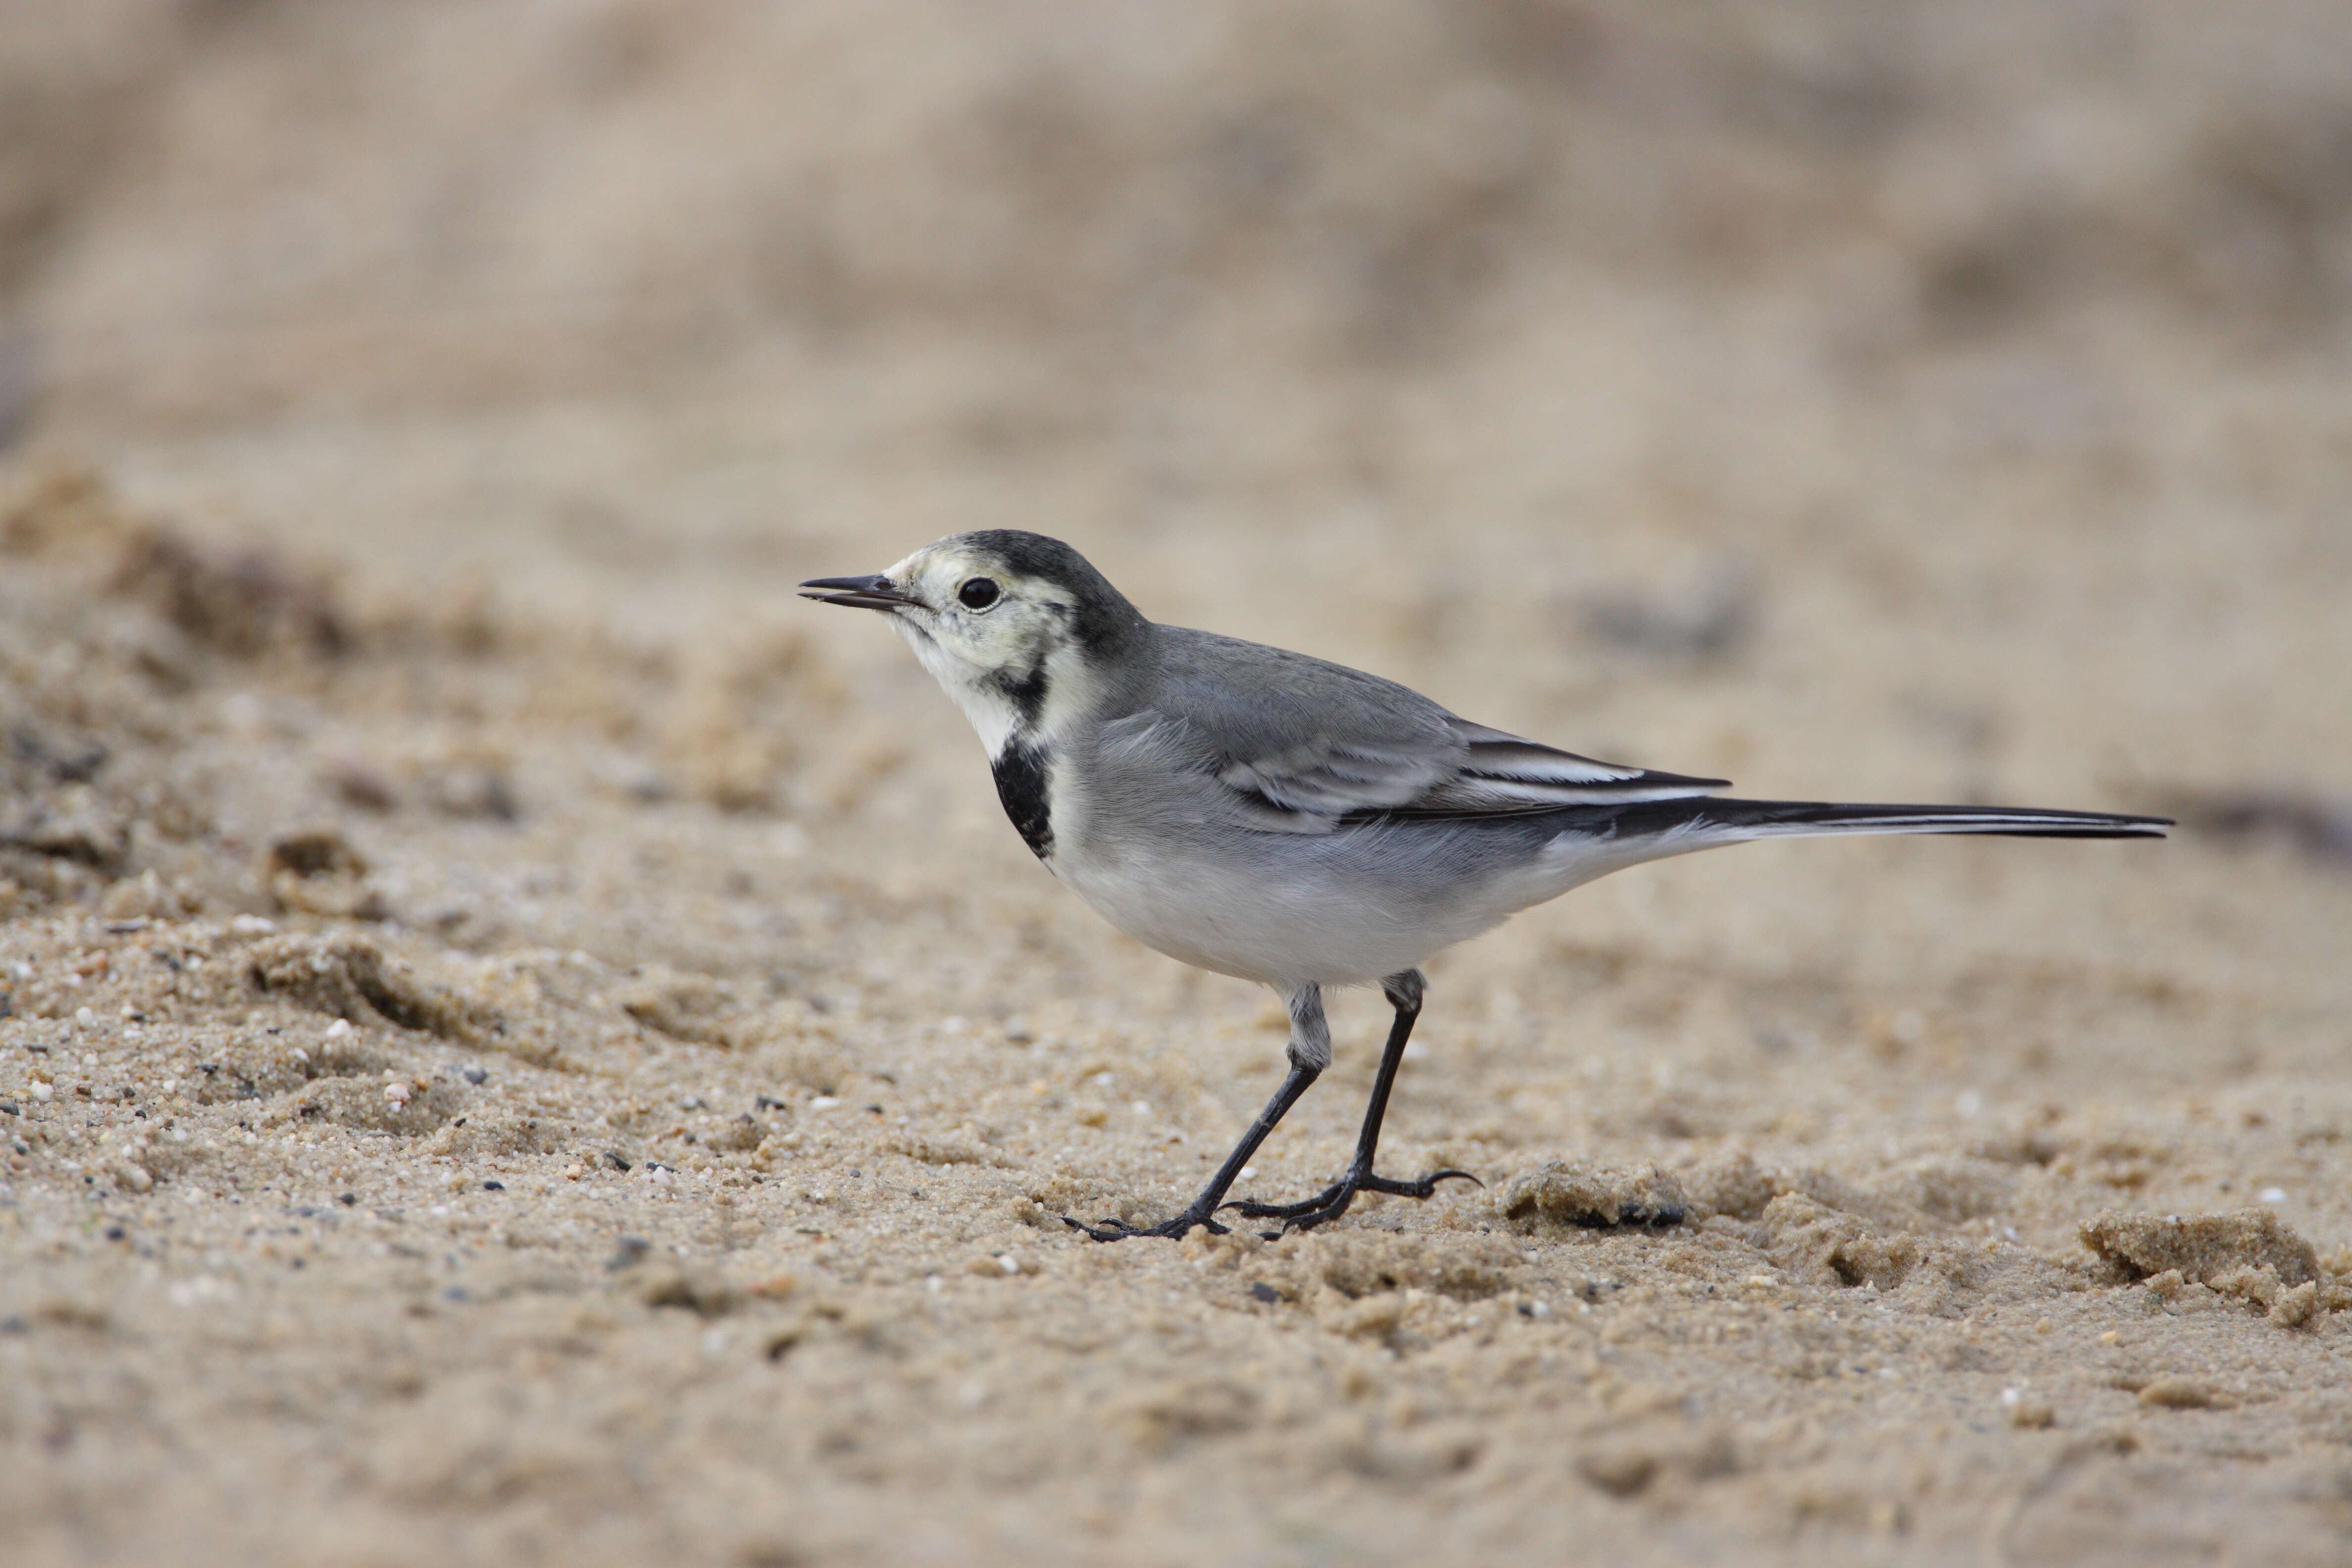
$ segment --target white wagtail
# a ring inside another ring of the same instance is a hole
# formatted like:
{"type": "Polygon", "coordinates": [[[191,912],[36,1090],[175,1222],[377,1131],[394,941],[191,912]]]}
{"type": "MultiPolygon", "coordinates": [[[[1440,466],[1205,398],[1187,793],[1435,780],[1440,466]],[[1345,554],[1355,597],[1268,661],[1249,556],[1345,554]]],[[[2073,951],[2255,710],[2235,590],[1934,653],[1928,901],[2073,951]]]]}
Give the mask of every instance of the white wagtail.
{"type": "Polygon", "coordinates": [[[1399,684],[1310,657],[1149,620],[1068,544],[1027,531],[983,531],[947,537],[876,575],[809,581],[807,598],[884,612],[980,733],[1008,817],[1047,868],[1118,930],[1180,962],[1276,987],[1289,1013],[1288,1075],[1206,1186],[1180,1214],[1155,1226],[1067,1222],[1098,1240],[1223,1229],[1213,1217],[1224,1206],[1297,1230],[1338,1218],[1360,1191],[1427,1198],[1451,1169],[1408,1182],[1375,1174],[1372,1164],[1386,1103],[1426,987],[1420,963],[1522,910],[1628,865],[1764,837],[1870,833],[1965,833],[2081,837],[2161,837],[2167,818],[2005,807],[1797,803],[1716,798],[1723,782],[1597,762],[1466,721],[1399,684]],[[1379,982],[1395,1012],[1350,1166],[1331,1187],[1288,1205],[1225,1199],[1238,1172],[1331,1059],[1322,987],[1379,982]]]}

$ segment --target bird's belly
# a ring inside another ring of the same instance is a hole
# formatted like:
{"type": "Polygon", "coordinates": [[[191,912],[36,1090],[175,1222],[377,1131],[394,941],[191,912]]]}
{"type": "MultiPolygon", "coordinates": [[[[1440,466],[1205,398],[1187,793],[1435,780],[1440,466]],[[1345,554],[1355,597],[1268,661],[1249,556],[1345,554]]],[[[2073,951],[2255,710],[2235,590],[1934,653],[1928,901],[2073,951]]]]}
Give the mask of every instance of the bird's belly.
{"type": "Polygon", "coordinates": [[[1373,982],[1410,967],[1570,885],[1551,874],[1536,880],[1486,868],[1448,878],[1393,855],[1350,853],[1334,839],[1255,833],[1242,836],[1235,849],[1176,839],[1111,854],[1093,847],[1059,847],[1049,863],[1057,877],[1120,931],[1179,961],[1234,976],[1272,984],[1349,984],[1373,982]]]}

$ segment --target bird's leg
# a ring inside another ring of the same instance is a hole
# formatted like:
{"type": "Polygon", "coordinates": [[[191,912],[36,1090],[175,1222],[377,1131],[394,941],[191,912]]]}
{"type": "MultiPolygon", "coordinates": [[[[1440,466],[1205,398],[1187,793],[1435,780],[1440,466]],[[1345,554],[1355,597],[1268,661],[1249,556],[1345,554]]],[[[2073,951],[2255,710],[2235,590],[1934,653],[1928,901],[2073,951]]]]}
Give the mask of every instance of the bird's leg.
{"type": "Polygon", "coordinates": [[[1277,1231],[1267,1233],[1269,1240],[1293,1230],[1312,1228],[1345,1214],[1358,1192],[1367,1191],[1424,1199],[1433,1195],[1437,1182],[1453,1177],[1478,1183],[1468,1172],[1446,1168],[1411,1181],[1379,1176],[1371,1169],[1389,1098],[1426,989],[1425,977],[1416,969],[1403,971],[1383,981],[1383,993],[1395,1010],[1391,1028],[1383,1050],[1352,1163],[1340,1180],[1314,1196],[1292,1205],[1269,1205],[1244,1199],[1224,1205],[1249,1218],[1275,1218],[1285,1222],[1277,1231]]]}
{"type": "Polygon", "coordinates": [[[1293,1027],[1287,1052],[1290,1066],[1286,1079],[1201,1193],[1183,1211],[1159,1225],[1139,1228],[1111,1217],[1091,1226],[1065,1215],[1065,1223],[1098,1241],[1113,1241],[1136,1237],[1179,1238],[1198,1226],[1213,1234],[1224,1234],[1228,1228],[1213,1218],[1234,1181],[1279,1121],[1315,1080],[1331,1058],[1328,1028],[1318,985],[1307,984],[1293,989],[1286,999],[1293,1027]]]}

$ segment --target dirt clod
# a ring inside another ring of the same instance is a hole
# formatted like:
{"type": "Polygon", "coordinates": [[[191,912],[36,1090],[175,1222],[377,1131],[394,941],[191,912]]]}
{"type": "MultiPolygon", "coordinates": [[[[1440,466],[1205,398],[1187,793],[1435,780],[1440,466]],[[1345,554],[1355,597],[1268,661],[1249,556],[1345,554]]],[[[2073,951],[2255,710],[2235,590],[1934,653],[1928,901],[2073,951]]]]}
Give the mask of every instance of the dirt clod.
{"type": "Polygon", "coordinates": [[[2137,1282],[2166,1271],[2221,1289],[2227,1279],[2242,1291],[2252,1289],[2238,1271],[2269,1269],[2277,1281],[2291,1287],[2315,1280],[2320,1268],[2313,1246],[2288,1227],[2273,1210],[2263,1208],[2200,1215],[2164,1215],[2104,1211],[2081,1223],[2080,1237],[2109,1268],[2118,1282],[2137,1282]]]}
{"type": "Polygon", "coordinates": [[[276,907],[280,912],[294,911],[341,919],[383,920],[390,911],[382,892],[368,882],[369,862],[338,832],[331,828],[314,828],[289,833],[272,841],[264,861],[264,879],[276,907]]]}
{"type": "Polygon", "coordinates": [[[1772,1200],[1760,1221],[1771,1237],[1769,1251],[1776,1264],[1795,1274],[1850,1289],[1869,1285],[1885,1291],[1900,1286],[1923,1258],[1920,1241],[1912,1234],[1878,1228],[1862,1217],[1828,1207],[1801,1194],[1790,1193],[1772,1200]]]}
{"type": "Polygon", "coordinates": [[[1500,1196],[1502,1212],[1514,1227],[1527,1232],[1547,1225],[1589,1229],[1664,1229],[1682,1225],[1690,1209],[1680,1182],[1657,1167],[1626,1167],[1579,1164],[1553,1159],[1533,1172],[1513,1179],[1500,1196]]]}
{"type": "Polygon", "coordinates": [[[2230,1407],[2235,1401],[2224,1391],[2209,1380],[2183,1374],[2171,1374],[2158,1377],[2142,1386],[2137,1396],[2140,1404],[2150,1408],[2177,1409],[2219,1409],[2230,1407]]]}
{"type": "Polygon", "coordinates": [[[457,1041],[478,1040],[488,1019],[482,1012],[445,987],[421,980],[407,964],[388,957],[377,943],[363,937],[287,935],[257,942],[247,955],[248,971],[257,990],[354,1022],[382,1021],[457,1041]]]}

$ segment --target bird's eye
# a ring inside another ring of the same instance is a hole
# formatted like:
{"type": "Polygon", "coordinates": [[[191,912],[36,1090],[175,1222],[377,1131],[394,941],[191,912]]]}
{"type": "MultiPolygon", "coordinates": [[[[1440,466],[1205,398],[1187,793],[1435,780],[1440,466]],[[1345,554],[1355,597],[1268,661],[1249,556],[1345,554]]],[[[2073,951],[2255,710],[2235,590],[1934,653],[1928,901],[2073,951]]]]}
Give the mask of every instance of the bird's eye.
{"type": "Polygon", "coordinates": [[[965,581],[958,591],[958,598],[964,606],[976,611],[986,609],[999,600],[1001,592],[997,584],[986,576],[976,576],[965,581]]]}

